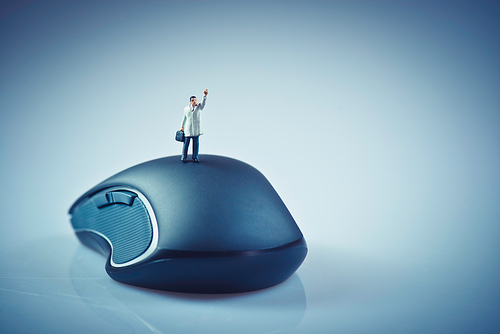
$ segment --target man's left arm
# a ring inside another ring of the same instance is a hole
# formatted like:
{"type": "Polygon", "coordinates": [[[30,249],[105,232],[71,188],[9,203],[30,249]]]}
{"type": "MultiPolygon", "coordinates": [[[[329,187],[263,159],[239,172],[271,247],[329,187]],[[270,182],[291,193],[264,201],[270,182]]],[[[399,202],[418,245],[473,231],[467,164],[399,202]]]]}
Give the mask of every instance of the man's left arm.
{"type": "Polygon", "coordinates": [[[206,101],[206,99],[208,94],[208,90],[207,88],[204,92],[204,97],[203,95],[202,102],[200,104],[200,108],[202,111],[205,105],[206,101]]]}

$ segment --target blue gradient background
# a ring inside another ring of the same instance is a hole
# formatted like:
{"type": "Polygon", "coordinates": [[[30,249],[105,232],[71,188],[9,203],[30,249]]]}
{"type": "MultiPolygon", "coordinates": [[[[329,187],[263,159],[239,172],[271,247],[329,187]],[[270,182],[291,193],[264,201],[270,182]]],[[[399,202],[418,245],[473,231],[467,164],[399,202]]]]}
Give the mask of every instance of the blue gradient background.
{"type": "Polygon", "coordinates": [[[0,182],[2,186],[0,232],[0,332],[43,332],[272,333],[499,333],[500,323],[500,7],[492,1],[373,1],[356,1],[7,1],[0,4],[0,182]],[[225,296],[206,296],[166,293],[120,285],[105,275],[103,257],[80,245],[72,232],[67,211],[72,202],[98,182],[130,166],[163,156],[180,155],[181,145],[172,140],[190,95],[201,95],[204,88],[210,89],[204,120],[205,135],[200,138],[201,153],[234,157],[257,167],[275,187],[305,235],[310,251],[305,263],[290,280],[277,287],[256,293],[225,296]]]}

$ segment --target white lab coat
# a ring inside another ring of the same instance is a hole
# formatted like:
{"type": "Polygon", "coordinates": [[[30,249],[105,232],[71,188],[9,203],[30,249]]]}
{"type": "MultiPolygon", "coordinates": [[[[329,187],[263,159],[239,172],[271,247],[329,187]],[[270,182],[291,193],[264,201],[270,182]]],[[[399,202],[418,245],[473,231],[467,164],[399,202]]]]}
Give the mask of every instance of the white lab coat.
{"type": "Polygon", "coordinates": [[[206,96],[203,95],[202,102],[197,105],[193,110],[191,104],[184,108],[184,116],[180,127],[184,127],[184,132],[186,137],[192,137],[202,135],[203,133],[201,114],[206,102],[206,96]]]}

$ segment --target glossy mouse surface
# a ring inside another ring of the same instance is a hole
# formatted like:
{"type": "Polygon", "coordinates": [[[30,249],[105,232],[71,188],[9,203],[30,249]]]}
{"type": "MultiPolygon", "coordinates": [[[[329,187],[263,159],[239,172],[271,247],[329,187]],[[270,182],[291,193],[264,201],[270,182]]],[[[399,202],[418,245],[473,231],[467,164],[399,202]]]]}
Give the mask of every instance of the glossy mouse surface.
{"type": "Polygon", "coordinates": [[[107,256],[106,270],[110,277],[119,282],[143,287],[173,291],[199,293],[231,293],[263,289],[283,282],[295,272],[306,257],[307,247],[302,234],[288,210],[268,180],[255,168],[238,160],[214,155],[200,155],[200,163],[182,163],[177,155],[146,162],[127,169],[102,182],[81,196],[70,208],[71,222],[81,242],[107,256]]]}

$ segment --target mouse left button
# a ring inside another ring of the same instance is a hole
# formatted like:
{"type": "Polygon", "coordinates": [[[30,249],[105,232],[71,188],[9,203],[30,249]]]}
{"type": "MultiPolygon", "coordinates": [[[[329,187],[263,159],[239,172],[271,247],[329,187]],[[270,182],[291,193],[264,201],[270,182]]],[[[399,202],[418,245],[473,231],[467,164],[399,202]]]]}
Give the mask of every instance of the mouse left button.
{"type": "Polygon", "coordinates": [[[100,209],[106,206],[113,204],[124,204],[129,206],[133,205],[134,200],[137,196],[135,193],[127,191],[112,191],[108,192],[104,192],[96,195],[92,197],[92,201],[98,209],[100,209]]]}
{"type": "Polygon", "coordinates": [[[133,204],[134,200],[137,196],[136,194],[131,192],[125,191],[114,191],[106,193],[107,197],[107,198],[110,203],[117,204],[124,204],[130,206],[133,204]]]}

